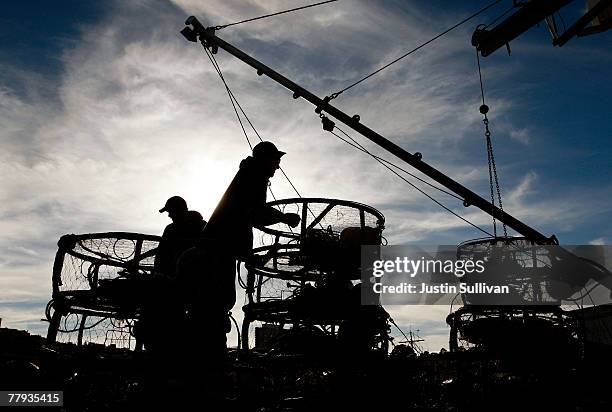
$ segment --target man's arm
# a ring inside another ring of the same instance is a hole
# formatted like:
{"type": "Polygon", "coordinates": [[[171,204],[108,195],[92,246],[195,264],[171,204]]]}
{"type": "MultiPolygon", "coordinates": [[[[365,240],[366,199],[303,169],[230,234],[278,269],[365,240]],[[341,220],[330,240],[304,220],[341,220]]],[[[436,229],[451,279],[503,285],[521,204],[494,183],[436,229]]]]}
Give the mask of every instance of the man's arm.
{"type": "Polygon", "coordinates": [[[270,206],[266,203],[266,196],[268,188],[268,178],[264,179],[257,175],[253,175],[246,177],[251,180],[244,186],[246,189],[243,194],[243,201],[251,206],[249,211],[251,223],[255,226],[267,226],[279,223],[285,223],[295,228],[299,223],[300,219],[298,215],[293,213],[284,213],[274,207],[270,206]]]}
{"type": "Polygon", "coordinates": [[[300,219],[299,215],[292,213],[284,213],[271,206],[265,205],[264,206],[254,209],[253,214],[253,224],[256,226],[266,226],[278,223],[285,223],[292,227],[296,227],[299,223],[300,219]]]}

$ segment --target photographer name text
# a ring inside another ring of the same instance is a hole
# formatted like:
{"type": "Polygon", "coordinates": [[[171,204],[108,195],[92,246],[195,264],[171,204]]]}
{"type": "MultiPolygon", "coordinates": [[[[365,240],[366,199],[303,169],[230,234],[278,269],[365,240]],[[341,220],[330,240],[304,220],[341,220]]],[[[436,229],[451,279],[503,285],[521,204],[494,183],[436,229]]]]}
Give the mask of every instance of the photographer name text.
{"type": "Polygon", "coordinates": [[[509,286],[489,285],[485,282],[479,282],[471,284],[462,282],[458,284],[448,284],[450,283],[436,284],[420,283],[420,285],[403,282],[397,285],[385,285],[378,283],[373,283],[373,291],[378,294],[455,294],[459,293],[476,294],[510,294],[509,286]]]}

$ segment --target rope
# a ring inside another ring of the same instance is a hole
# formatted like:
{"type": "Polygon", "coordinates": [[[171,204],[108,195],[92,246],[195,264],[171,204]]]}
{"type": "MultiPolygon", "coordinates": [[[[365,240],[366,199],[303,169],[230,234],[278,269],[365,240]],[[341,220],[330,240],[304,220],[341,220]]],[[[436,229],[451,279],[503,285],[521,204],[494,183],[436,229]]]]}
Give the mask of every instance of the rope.
{"type": "MultiPolygon", "coordinates": [[[[261,138],[252,124],[248,118],[226,82],[219,66],[216,60],[212,54],[205,48],[206,53],[214,67],[221,79],[225,87],[239,123],[249,146],[252,151],[253,147],[249,139],[241,118],[236,108],[236,104],[237,105],[261,141],[261,138]]],[[[277,199],[270,185],[268,185],[268,189],[273,199],[276,201],[277,199]]]]}
{"type": "Polygon", "coordinates": [[[401,171],[415,179],[437,190],[458,200],[463,201],[464,199],[457,195],[433,184],[413,174],[412,173],[388,160],[368,152],[361,147],[358,146],[338,135],[335,136],[350,146],[362,152],[370,155],[377,160],[384,163],[389,165],[401,171]]]}
{"type": "Polygon", "coordinates": [[[216,30],[220,30],[224,28],[244,23],[266,18],[283,14],[291,12],[305,9],[337,1],[338,0],[330,0],[317,3],[299,7],[283,11],[265,15],[240,21],[224,25],[216,26],[213,28],[216,30]]]}
{"type": "Polygon", "coordinates": [[[344,92],[350,89],[366,80],[382,71],[392,65],[429,44],[475,17],[492,7],[502,0],[495,0],[495,1],[466,18],[420,45],[373,72],[341,90],[330,95],[330,100],[334,99],[344,92]]]}
{"type": "MultiPolygon", "coordinates": [[[[405,182],[411,186],[445,210],[466,223],[489,236],[494,236],[486,231],[453,211],[398,173],[387,164],[390,164],[422,182],[436,189],[461,200],[461,198],[434,185],[419,178],[396,165],[371,153],[341,129],[337,127],[335,127],[353,142],[353,147],[357,148],[372,157],[389,170],[405,182]]],[[[263,140],[229,87],[214,56],[204,47],[205,52],[223,83],[225,87],[246,139],[252,150],[252,146],[237,109],[238,107],[257,136],[262,142],[263,140]]],[[[293,189],[300,198],[302,197],[282,168],[279,168],[293,189]]],[[[337,134],[331,131],[331,133],[346,143],[347,141],[337,134]]],[[[272,197],[276,199],[269,186],[272,197]]],[[[489,7],[501,0],[497,0],[496,2],[488,6],[489,7]]],[[[483,12],[486,8],[477,13],[483,12]]],[[[451,27],[447,32],[453,29],[451,27]]]]}
{"type": "MultiPolygon", "coordinates": [[[[491,138],[491,133],[489,129],[489,121],[487,115],[489,108],[485,103],[484,89],[483,84],[478,50],[476,49],[477,64],[478,70],[482,103],[479,110],[484,116],[483,122],[485,126],[485,136],[487,151],[488,167],[489,173],[490,193],[492,210],[493,230],[494,236],[497,237],[497,228],[496,219],[494,215],[495,199],[495,192],[496,192],[499,208],[503,213],[503,206],[500,187],[491,138]]],[[[506,223],[502,222],[504,237],[508,237],[506,223]]]]}
{"type": "MultiPolygon", "coordinates": [[[[215,57],[204,47],[208,56],[215,67],[221,78],[225,86],[233,106],[235,110],[234,101],[238,107],[248,123],[260,141],[264,141],[261,136],[249,118],[240,104],[222,76],[220,69],[215,57]]],[[[297,195],[302,199],[302,196],[286,173],[279,165],[279,169],[290,185],[297,195]]],[[[253,147],[249,141],[249,145],[252,151],[253,147]]],[[[270,188],[274,200],[276,200],[272,192],[270,188]]],[[[248,136],[247,139],[248,142],[248,136]]]]}
{"type": "MultiPolygon", "coordinates": [[[[204,46],[204,49],[209,59],[223,83],[225,87],[235,112],[248,144],[252,151],[253,148],[236,107],[236,105],[260,141],[264,141],[261,136],[229,87],[223,75],[220,67],[213,54],[204,46]]],[[[283,169],[279,165],[279,169],[299,198],[302,198],[302,196],[283,169]]],[[[275,202],[277,199],[273,192],[270,184],[268,184],[268,189],[275,202]]],[[[307,208],[310,214],[315,218],[314,213],[308,208],[307,208]]],[[[293,228],[289,225],[288,227],[291,233],[294,233],[293,228]]]]}
{"type": "MultiPolygon", "coordinates": [[[[445,210],[455,216],[469,225],[486,234],[489,236],[493,236],[493,235],[465,218],[461,216],[444,205],[439,201],[411,182],[380,160],[361,145],[345,132],[341,129],[336,126],[336,129],[342,133],[356,145],[360,147],[366,153],[376,160],[386,168],[405,182],[432,201],[445,210]]],[[[340,136],[332,131],[329,132],[344,141],[340,136]]]]}
{"type": "Polygon", "coordinates": [[[222,81],[225,87],[231,102],[233,108],[246,140],[251,150],[253,149],[253,145],[251,143],[241,118],[236,107],[233,96],[226,81],[225,80],[223,75],[216,61],[212,55],[208,50],[209,49],[204,48],[209,59],[210,60],[222,81]]]}

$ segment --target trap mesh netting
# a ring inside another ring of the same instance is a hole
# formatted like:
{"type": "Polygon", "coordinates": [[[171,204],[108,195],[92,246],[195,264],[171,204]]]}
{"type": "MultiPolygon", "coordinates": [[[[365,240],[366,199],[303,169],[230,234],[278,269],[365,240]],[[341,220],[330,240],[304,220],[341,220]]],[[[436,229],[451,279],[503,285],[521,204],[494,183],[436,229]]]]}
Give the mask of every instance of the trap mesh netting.
{"type": "Polygon", "coordinates": [[[301,220],[299,227],[292,228],[286,224],[280,223],[260,229],[266,233],[288,239],[299,239],[312,230],[325,230],[338,235],[347,228],[361,228],[368,227],[382,230],[384,226],[384,217],[379,211],[369,206],[355,202],[334,199],[312,198],[299,198],[297,199],[285,199],[267,203],[285,213],[294,213],[300,216],[301,220]]]}
{"type": "Polygon", "coordinates": [[[59,248],[54,265],[54,285],[59,293],[68,293],[75,291],[91,290],[96,288],[101,280],[118,278],[119,276],[146,274],[152,270],[154,258],[154,253],[160,238],[156,236],[131,233],[114,233],[103,233],[63,236],[59,242],[59,248]]]}
{"type": "MultiPolygon", "coordinates": [[[[594,285],[589,279],[599,280],[598,275],[605,274],[605,268],[601,269],[595,262],[570,253],[560,246],[552,244],[541,245],[524,238],[516,237],[514,238],[493,238],[479,239],[462,243],[457,247],[457,258],[463,260],[482,260],[485,264],[485,271],[482,276],[489,282],[499,282],[510,287],[514,304],[573,304],[589,295],[587,285],[594,285]]],[[[475,296],[463,295],[463,301],[467,304],[479,303],[475,296]]]]}
{"type": "Polygon", "coordinates": [[[57,330],[56,341],[66,343],[73,343],[78,345],[89,344],[98,344],[133,350],[136,346],[136,340],[134,332],[134,325],[135,319],[119,319],[112,317],[88,315],[83,313],[69,313],[62,317],[61,321],[57,330]]]}
{"type": "Polygon", "coordinates": [[[116,232],[76,235],[65,235],[60,239],[53,269],[53,298],[47,308],[47,317],[50,322],[48,337],[52,340],[81,344],[86,343],[96,343],[128,348],[133,348],[135,344],[133,329],[134,323],[138,316],[144,287],[152,272],[155,254],[160,237],[134,233],[116,232]]]}
{"type": "MultiPolygon", "coordinates": [[[[300,216],[300,223],[295,229],[283,223],[257,228],[261,231],[256,238],[261,246],[255,248],[251,257],[246,263],[247,273],[239,278],[242,286],[246,292],[245,318],[243,324],[242,345],[247,348],[253,345],[253,325],[262,332],[271,330],[273,324],[277,334],[286,329],[296,333],[307,327],[309,334],[320,334],[336,341],[341,331],[350,335],[350,321],[363,325],[369,322],[354,320],[363,314],[360,308],[361,246],[366,245],[379,245],[383,243],[384,216],[373,207],[352,201],[318,198],[297,198],[280,200],[267,203],[284,213],[293,213],[300,216]]],[[[384,321],[377,323],[372,334],[372,347],[383,347],[386,342],[386,317],[380,317],[384,321]]],[[[264,348],[263,340],[267,339],[262,335],[259,344],[255,338],[255,347],[264,348]]]]}
{"type": "Polygon", "coordinates": [[[282,223],[260,228],[259,242],[261,246],[255,249],[249,267],[262,277],[260,286],[264,291],[261,295],[270,298],[284,298],[293,294],[295,286],[290,282],[316,281],[326,274],[350,271],[353,278],[360,277],[356,273],[360,263],[360,246],[366,244],[381,244],[384,225],[384,216],[377,210],[367,205],[355,202],[334,199],[312,198],[301,198],[297,199],[285,199],[267,203],[285,213],[295,213],[301,217],[300,225],[294,228],[282,223]]]}

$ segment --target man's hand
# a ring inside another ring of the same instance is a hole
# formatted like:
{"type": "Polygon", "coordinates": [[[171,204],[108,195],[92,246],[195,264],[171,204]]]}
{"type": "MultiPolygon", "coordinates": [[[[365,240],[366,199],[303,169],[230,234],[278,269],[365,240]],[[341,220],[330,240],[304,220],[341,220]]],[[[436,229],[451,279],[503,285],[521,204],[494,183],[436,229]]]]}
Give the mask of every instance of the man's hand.
{"type": "Polygon", "coordinates": [[[284,216],[284,223],[294,228],[298,226],[300,219],[299,215],[294,213],[285,213],[284,216]]]}

